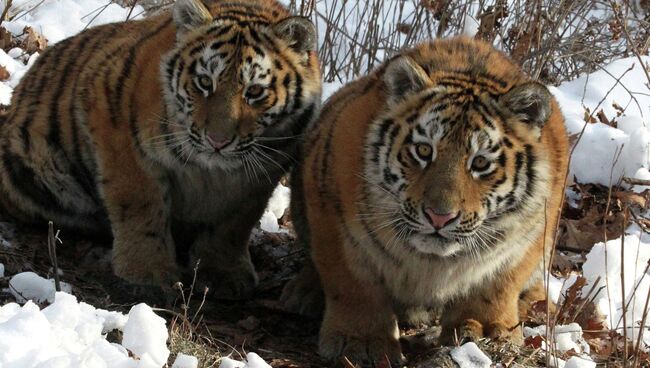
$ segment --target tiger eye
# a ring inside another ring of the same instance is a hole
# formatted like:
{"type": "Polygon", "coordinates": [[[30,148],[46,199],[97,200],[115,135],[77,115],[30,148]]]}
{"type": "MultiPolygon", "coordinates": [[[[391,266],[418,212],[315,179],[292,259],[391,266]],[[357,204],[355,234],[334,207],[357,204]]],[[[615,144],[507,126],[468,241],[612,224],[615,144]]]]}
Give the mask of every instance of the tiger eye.
{"type": "Polygon", "coordinates": [[[212,91],[212,80],[210,77],[206,76],[200,76],[198,80],[198,82],[201,88],[207,91],[212,91]]]}
{"type": "Polygon", "coordinates": [[[487,169],[490,163],[486,157],[482,156],[477,156],[473,159],[472,164],[472,169],[476,170],[477,171],[481,171],[487,169]]]}
{"type": "Polygon", "coordinates": [[[428,144],[424,143],[420,143],[416,145],[415,150],[417,154],[421,159],[425,160],[429,160],[431,157],[432,151],[432,147],[428,144]]]}
{"type": "Polygon", "coordinates": [[[248,87],[246,93],[246,97],[254,99],[261,96],[262,95],[264,91],[264,87],[258,84],[255,84],[248,87]]]}

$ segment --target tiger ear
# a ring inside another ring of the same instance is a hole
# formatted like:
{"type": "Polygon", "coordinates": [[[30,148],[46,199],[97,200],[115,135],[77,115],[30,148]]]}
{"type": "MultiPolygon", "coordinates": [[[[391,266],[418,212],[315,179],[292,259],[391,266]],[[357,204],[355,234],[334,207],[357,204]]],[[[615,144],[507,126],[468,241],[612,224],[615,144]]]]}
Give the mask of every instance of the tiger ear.
{"type": "Polygon", "coordinates": [[[499,101],[503,107],[516,114],[521,120],[537,127],[541,127],[546,123],[550,116],[551,112],[551,104],[552,96],[549,90],[543,85],[537,82],[528,82],[515,87],[499,98],[499,101]]]}
{"type": "Polygon", "coordinates": [[[180,33],[193,29],[197,27],[211,22],[213,18],[210,12],[201,0],[176,0],[173,7],[173,19],[180,33]]]}
{"type": "Polygon", "coordinates": [[[413,59],[407,56],[399,56],[391,61],[384,72],[383,80],[386,85],[389,103],[392,104],[397,102],[409,95],[423,90],[433,85],[432,81],[428,75],[421,66],[416,63],[413,59]]]}
{"type": "Polygon", "coordinates": [[[272,26],[272,29],[275,35],[282,39],[298,52],[304,52],[316,50],[316,30],[314,25],[308,18],[297,16],[293,16],[288,18],[287,18],[272,26]]]}

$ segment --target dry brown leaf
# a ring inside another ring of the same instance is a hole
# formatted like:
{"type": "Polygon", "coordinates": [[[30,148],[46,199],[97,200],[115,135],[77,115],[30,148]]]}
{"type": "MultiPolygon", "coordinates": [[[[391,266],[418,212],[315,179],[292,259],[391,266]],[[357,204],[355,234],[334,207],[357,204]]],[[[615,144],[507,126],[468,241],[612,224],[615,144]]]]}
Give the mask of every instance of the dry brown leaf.
{"type": "Polygon", "coordinates": [[[643,209],[648,209],[648,195],[647,190],[643,193],[637,193],[630,191],[618,191],[614,193],[614,197],[620,200],[628,206],[632,206],[639,207],[643,209]]]}
{"type": "Polygon", "coordinates": [[[528,346],[537,349],[541,349],[543,340],[542,336],[536,335],[538,336],[531,336],[527,337],[524,341],[525,346],[528,346]]]}
{"type": "Polygon", "coordinates": [[[26,27],[22,30],[26,36],[22,43],[22,48],[29,54],[42,51],[47,47],[47,40],[44,36],[37,32],[31,27],[26,27]]]}
{"type": "Polygon", "coordinates": [[[9,79],[10,78],[10,74],[5,67],[0,65],[0,81],[5,81],[9,79]]]}

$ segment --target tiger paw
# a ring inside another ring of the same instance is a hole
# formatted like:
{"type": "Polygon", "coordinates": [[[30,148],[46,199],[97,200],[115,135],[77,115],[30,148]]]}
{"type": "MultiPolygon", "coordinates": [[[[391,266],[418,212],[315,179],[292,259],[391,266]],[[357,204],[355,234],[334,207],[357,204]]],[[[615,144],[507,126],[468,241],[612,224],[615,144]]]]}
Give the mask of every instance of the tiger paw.
{"type": "Polygon", "coordinates": [[[470,341],[476,341],[484,337],[484,326],[479,321],[472,319],[467,319],[462,324],[462,325],[455,328],[443,327],[439,340],[440,344],[448,346],[459,344],[470,341]]]}
{"type": "Polygon", "coordinates": [[[339,359],[347,358],[354,366],[359,365],[363,367],[371,367],[379,365],[382,362],[389,361],[391,367],[401,367],[405,361],[399,341],[393,336],[389,334],[377,336],[350,336],[342,332],[334,332],[336,331],[325,332],[321,331],[319,346],[319,354],[323,357],[330,360],[335,361],[339,359]]]}
{"type": "Polygon", "coordinates": [[[280,297],[280,301],[286,310],[299,314],[315,318],[322,316],[325,302],[322,288],[316,271],[311,263],[307,263],[296,277],[288,282],[285,286],[280,297]]]}
{"type": "Polygon", "coordinates": [[[113,257],[113,266],[114,274],[120,278],[127,281],[131,284],[145,286],[156,286],[165,289],[170,289],[174,283],[180,281],[180,276],[177,268],[175,264],[172,260],[165,260],[158,262],[150,262],[146,264],[141,264],[123,260],[119,257],[113,257]]]}
{"type": "Polygon", "coordinates": [[[199,269],[195,287],[199,292],[203,292],[206,287],[208,288],[208,296],[213,299],[230,300],[246,300],[252,298],[258,282],[257,274],[251,264],[250,266],[242,265],[241,267],[225,270],[214,268],[207,268],[199,269]]]}
{"type": "Polygon", "coordinates": [[[485,327],[485,335],[489,338],[495,340],[507,340],[515,344],[523,345],[523,337],[521,329],[518,325],[514,327],[509,327],[499,322],[494,322],[485,327]]]}

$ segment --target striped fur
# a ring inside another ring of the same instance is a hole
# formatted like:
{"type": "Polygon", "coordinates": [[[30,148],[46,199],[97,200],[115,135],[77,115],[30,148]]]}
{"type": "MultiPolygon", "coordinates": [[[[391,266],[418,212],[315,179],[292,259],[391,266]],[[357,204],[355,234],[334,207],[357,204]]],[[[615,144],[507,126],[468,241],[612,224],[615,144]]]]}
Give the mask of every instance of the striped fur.
{"type": "MultiPolygon", "coordinates": [[[[345,86],[325,104],[316,129],[304,145],[305,154],[295,181],[299,184],[294,190],[295,212],[304,216],[294,220],[302,238],[309,241],[314,264],[302,271],[305,278],[319,280],[308,270],[315,265],[326,297],[325,313],[320,333],[320,353],[329,359],[342,355],[359,359],[401,358],[394,306],[429,307],[442,306],[442,341],[449,344],[456,328],[460,335],[516,338],[520,294],[526,289],[529,300],[541,296],[530,292],[539,285],[530,280],[542,261],[545,247],[551,247],[567,164],[567,139],[559,107],[545,87],[531,81],[505,55],[478,41],[461,38],[427,42],[402,52],[373,73],[345,86]],[[427,218],[426,209],[439,214],[453,214],[443,226],[434,225],[438,217],[427,218]]],[[[288,287],[288,300],[307,305],[316,293],[298,280],[288,287]]]]}
{"type": "Polygon", "coordinates": [[[320,75],[315,52],[315,28],[305,18],[293,17],[275,0],[212,1],[209,8],[199,0],[178,0],[171,11],[139,21],[111,24],[87,30],[45,51],[16,88],[8,114],[0,132],[0,184],[4,205],[22,219],[40,222],[52,219],[57,225],[91,231],[111,230],[114,238],[113,263],[116,274],[132,282],[162,285],[178,279],[174,249],[192,240],[192,257],[202,259],[200,272],[206,284],[219,280],[216,290],[235,297],[249,294],[257,281],[246,245],[251,228],[256,224],[277,181],[293,164],[297,140],[316,114],[320,99],[320,75]],[[172,229],[180,229],[183,237],[174,242],[172,229]]]}

